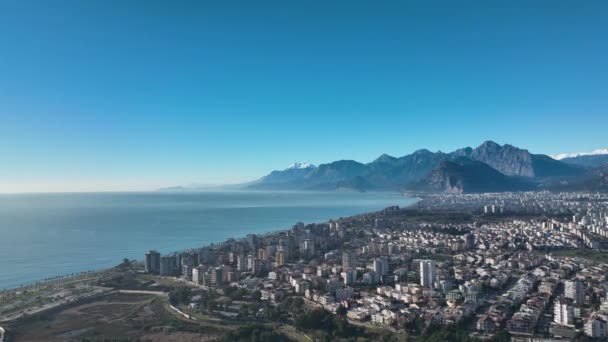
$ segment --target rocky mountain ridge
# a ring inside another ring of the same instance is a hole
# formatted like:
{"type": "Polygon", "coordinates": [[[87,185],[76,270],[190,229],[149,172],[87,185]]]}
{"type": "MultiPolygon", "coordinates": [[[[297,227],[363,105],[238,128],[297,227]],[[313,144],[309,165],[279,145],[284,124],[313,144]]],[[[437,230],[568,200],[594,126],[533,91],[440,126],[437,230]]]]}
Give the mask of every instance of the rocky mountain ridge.
{"type": "Polygon", "coordinates": [[[394,190],[398,191],[413,190],[463,192],[487,192],[541,189],[546,184],[575,183],[575,179],[592,174],[590,170],[583,166],[556,160],[546,155],[531,153],[527,150],[506,144],[501,145],[491,141],[486,141],[476,148],[466,147],[449,153],[437,152],[422,149],[401,157],[395,157],[384,154],[373,161],[366,164],[351,160],[342,160],[320,165],[315,168],[292,168],[280,171],[274,171],[256,181],[243,185],[247,189],[302,190],[331,190],[349,188],[362,191],[371,190],[394,190]]]}

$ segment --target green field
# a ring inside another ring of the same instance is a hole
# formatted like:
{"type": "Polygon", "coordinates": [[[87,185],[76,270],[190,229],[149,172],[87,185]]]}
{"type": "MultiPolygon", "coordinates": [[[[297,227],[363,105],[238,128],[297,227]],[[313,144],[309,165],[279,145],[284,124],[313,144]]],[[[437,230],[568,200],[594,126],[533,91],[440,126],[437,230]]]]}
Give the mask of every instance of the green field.
{"type": "MultiPolygon", "coordinates": [[[[552,256],[561,257],[578,257],[587,259],[592,261],[604,263],[608,263],[608,253],[604,252],[587,249],[565,249],[563,250],[555,250],[550,252],[552,256]]],[[[538,253],[544,256],[546,253],[543,251],[538,251],[538,253]]]]}

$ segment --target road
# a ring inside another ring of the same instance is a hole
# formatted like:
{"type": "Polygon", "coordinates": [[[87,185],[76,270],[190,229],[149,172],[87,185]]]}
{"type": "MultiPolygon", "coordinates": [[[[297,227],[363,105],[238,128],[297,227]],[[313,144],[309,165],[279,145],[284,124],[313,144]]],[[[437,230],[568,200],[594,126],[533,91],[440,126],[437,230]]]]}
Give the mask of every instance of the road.
{"type": "Polygon", "coordinates": [[[141,294],[154,295],[163,297],[168,298],[168,293],[160,291],[156,291],[138,290],[118,290],[119,293],[130,294],[141,294]]]}

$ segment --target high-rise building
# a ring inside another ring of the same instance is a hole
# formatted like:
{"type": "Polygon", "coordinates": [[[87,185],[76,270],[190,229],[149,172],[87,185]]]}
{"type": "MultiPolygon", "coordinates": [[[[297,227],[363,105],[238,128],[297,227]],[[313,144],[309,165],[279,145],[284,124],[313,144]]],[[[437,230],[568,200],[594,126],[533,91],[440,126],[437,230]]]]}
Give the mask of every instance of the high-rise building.
{"type": "Polygon", "coordinates": [[[207,247],[203,248],[198,251],[198,260],[196,257],[193,252],[192,257],[193,261],[197,266],[196,262],[201,263],[213,264],[217,262],[218,257],[218,253],[215,251],[207,247]]]}
{"type": "Polygon", "coordinates": [[[252,270],[254,266],[254,261],[255,259],[253,255],[248,255],[247,260],[248,270],[252,270]]]}
{"type": "Polygon", "coordinates": [[[253,234],[248,234],[246,237],[246,239],[251,249],[255,252],[258,243],[258,239],[257,235],[253,234]]]}
{"type": "Polygon", "coordinates": [[[383,258],[378,258],[374,259],[373,264],[373,268],[374,272],[380,276],[388,274],[389,269],[388,271],[389,266],[388,265],[388,261],[386,258],[382,257],[383,258]]]}
{"type": "Polygon", "coordinates": [[[475,245],[475,235],[471,233],[468,233],[464,235],[465,244],[466,248],[470,249],[474,247],[475,245]]]}
{"type": "Polygon", "coordinates": [[[357,275],[357,271],[354,269],[349,269],[342,272],[342,275],[344,282],[345,285],[351,285],[355,283],[357,275]]]}
{"type": "Polygon", "coordinates": [[[193,267],[189,265],[182,265],[182,269],[181,273],[184,278],[190,280],[192,279],[192,275],[193,267]]]}
{"type": "Polygon", "coordinates": [[[435,266],[435,262],[432,260],[420,260],[420,283],[422,287],[427,288],[432,288],[435,281],[436,273],[435,266]]]}
{"type": "Polygon", "coordinates": [[[203,266],[199,266],[192,268],[192,281],[198,284],[202,283],[203,282],[203,278],[206,271],[205,267],[203,266]]]}
{"type": "Polygon", "coordinates": [[[248,264],[247,257],[241,254],[240,254],[236,256],[237,260],[237,270],[241,272],[247,271],[248,269],[248,264]]]}
{"type": "Polygon", "coordinates": [[[584,301],[584,292],[583,283],[578,280],[570,280],[565,282],[565,290],[564,294],[566,298],[572,299],[576,305],[583,305],[584,301]]]}
{"type": "Polygon", "coordinates": [[[182,253],[180,254],[181,264],[182,266],[186,265],[191,267],[198,266],[198,263],[195,262],[194,258],[192,253],[182,253]]]}
{"type": "Polygon", "coordinates": [[[447,293],[453,289],[453,285],[451,281],[449,280],[441,280],[440,279],[438,288],[444,293],[447,293]]]}
{"type": "Polygon", "coordinates": [[[288,246],[287,245],[283,245],[279,244],[277,247],[277,251],[283,251],[285,259],[286,262],[289,259],[290,255],[290,251],[288,246]]]}
{"type": "Polygon", "coordinates": [[[223,271],[222,267],[214,267],[216,268],[211,268],[208,272],[210,275],[210,286],[219,287],[223,286],[223,271]]]}
{"type": "Polygon", "coordinates": [[[178,266],[178,259],[177,255],[171,255],[167,256],[161,256],[160,261],[160,270],[159,268],[160,275],[165,276],[170,276],[175,275],[177,274],[179,269],[178,266]]]}
{"type": "Polygon", "coordinates": [[[251,270],[252,274],[256,275],[262,272],[262,264],[261,260],[257,259],[252,259],[251,262],[251,270]]]}
{"type": "Polygon", "coordinates": [[[201,282],[203,286],[211,287],[211,274],[210,270],[203,274],[202,282],[201,282]]]}
{"type": "Polygon", "coordinates": [[[313,257],[315,254],[315,247],[314,240],[310,239],[305,239],[301,244],[301,248],[302,256],[305,257],[313,257]]]}
{"type": "Polygon", "coordinates": [[[560,325],[569,326],[573,325],[574,319],[574,308],[571,299],[563,297],[559,297],[555,300],[554,307],[554,322],[560,325]]]}
{"type": "Polygon", "coordinates": [[[585,324],[584,329],[586,335],[593,338],[604,338],[608,337],[608,325],[605,319],[601,317],[597,316],[591,316],[585,324]]]}
{"type": "Polygon", "coordinates": [[[192,265],[194,266],[198,266],[201,262],[200,254],[197,252],[193,252],[189,254],[192,261],[192,265]]]}
{"type": "Polygon", "coordinates": [[[147,273],[151,273],[156,274],[160,273],[160,253],[154,250],[150,250],[152,251],[148,251],[145,255],[145,261],[144,266],[146,274],[147,273]]]}
{"type": "Polygon", "coordinates": [[[239,275],[238,271],[230,271],[232,272],[227,272],[226,278],[228,282],[234,282],[239,280],[239,275]]]}
{"type": "Polygon", "coordinates": [[[260,248],[258,251],[258,259],[263,260],[267,260],[268,258],[268,252],[266,248],[260,248]]]}
{"type": "Polygon", "coordinates": [[[344,251],[342,255],[342,266],[344,270],[351,269],[355,269],[357,265],[357,257],[355,252],[353,251],[344,251]]]}
{"type": "Polygon", "coordinates": [[[234,252],[229,252],[228,255],[228,263],[230,263],[236,265],[237,261],[237,258],[238,254],[234,252]]]}
{"type": "Polygon", "coordinates": [[[225,265],[225,264],[220,267],[222,268],[223,282],[224,284],[230,281],[228,277],[228,274],[233,272],[233,267],[230,265],[225,265]]]}
{"type": "Polygon", "coordinates": [[[278,251],[276,254],[276,262],[277,266],[281,266],[285,265],[285,253],[282,251],[278,251]]]}

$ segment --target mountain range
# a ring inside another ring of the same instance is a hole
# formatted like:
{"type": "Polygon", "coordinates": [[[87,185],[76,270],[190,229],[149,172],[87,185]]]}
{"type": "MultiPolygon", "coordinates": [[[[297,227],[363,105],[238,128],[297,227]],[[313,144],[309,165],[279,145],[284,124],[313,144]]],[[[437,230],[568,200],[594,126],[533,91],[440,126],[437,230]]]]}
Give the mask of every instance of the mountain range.
{"type": "Polygon", "coordinates": [[[568,157],[560,160],[560,161],[571,164],[575,165],[579,165],[590,168],[599,167],[608,164],[608,155],[604,154],[602,155],[583,155],[572,157],[568,157]]]}
{"type": "Polygon", "coordinates": [[[476,148],[466,147],[449,153],[437,152],[422,149],[401,157],[395,157],[384,154],[368,164],[350,160],[341,160],[317,166],[309,164],[295,164],[285,170],[275,171],[255,181],[241,185],[247,189],[283,190],[335,190],[346,189],[362,191],[373,190],[422,191],[465,193],[514,191],[549,189],[570,191],[580,189],[592,191],[608,191],[608,182],[606,178],[608,174],[608,155],[578,155],[558,160],[543,154],[534,154],[526,150],[508,144],[500,145],[492,141],[486,141],[476,148]]]}
{"type": "Polygon", "coordinates": [[[550,155],[553,159],[560,160],[562,160],[568,158],[573,158],[583,156],[608,155],[608,149],[599,149],[589,152],[585,152],[569,153],[550,155]]]}
{"type": "Polygon", "coordinates": [[[567,154],[562,154],[552,155],[551,157],[555,159],[566,163],[584,166],[590,168],[599,167],[608,164],[608,149],[599,149],[589,152],[583,152],[567,154]]]}

